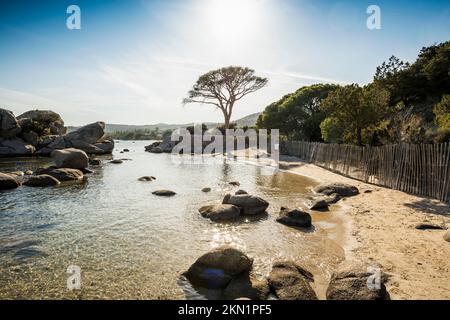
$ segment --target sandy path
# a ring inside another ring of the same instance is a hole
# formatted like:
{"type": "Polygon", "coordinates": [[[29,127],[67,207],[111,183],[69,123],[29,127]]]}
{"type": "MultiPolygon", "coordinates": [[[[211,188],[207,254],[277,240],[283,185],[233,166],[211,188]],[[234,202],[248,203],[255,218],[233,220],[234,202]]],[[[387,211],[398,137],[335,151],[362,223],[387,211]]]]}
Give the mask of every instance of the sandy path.
{"type": "Polygon", "coordinates": [[[392,299],[450,299],[450,244],[443,239],[444,230],[415,230],[415,225],[422,222],[426,222],[445,226],[450,229],[450,206],[441,202],[411,195],[402,192],[367,184],[338,175],[314,165],[299,162],[294,158],[282,158],[289,161],[280,163],[281,168],[316,179],[322,183],[339,182],[352,184],[360,188],[360,195],[342,200],[343,210],[339,213],[345,222],[346,236],[342,244],[346,252],[346,259],[354,259],[363,260],[379,266],[389,277],[386,285],[392,299]],[[367,189],[371,193],[364,193],[367,189]]]}

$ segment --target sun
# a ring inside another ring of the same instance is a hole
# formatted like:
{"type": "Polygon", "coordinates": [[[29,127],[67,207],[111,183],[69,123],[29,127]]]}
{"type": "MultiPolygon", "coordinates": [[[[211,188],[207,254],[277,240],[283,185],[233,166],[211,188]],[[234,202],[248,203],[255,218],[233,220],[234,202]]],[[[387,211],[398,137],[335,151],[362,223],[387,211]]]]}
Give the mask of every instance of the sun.
{"type": "Polygon", "coordinates": [[[261,14],[260,15],[261,4],[262,0],[208,0],[208,4],[206,4],[206,13],[208,21],[208,25],[211,29],[210,31],[215,35],[225,41],[243,39],[246,35],[255,30],[260,22],[261,14]]]}

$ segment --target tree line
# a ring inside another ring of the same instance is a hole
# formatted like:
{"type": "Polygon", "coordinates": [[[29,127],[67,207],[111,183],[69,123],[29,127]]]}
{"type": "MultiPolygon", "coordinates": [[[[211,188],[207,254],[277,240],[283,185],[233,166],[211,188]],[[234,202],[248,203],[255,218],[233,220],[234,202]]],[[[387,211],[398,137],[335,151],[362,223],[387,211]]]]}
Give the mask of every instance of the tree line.
{"type": "Polygon", "coordinates": [[[257,128],[279,129],[283,139],[362,145],[382,145],[402,142],[419,143],[445,142],[450,140],[450,41],[421,48],[417,59],[412,63],[404,62],[393,56],[377,68],[372,82],[363,86],[356,84],[347,85],[319,84],[303,87],[266,107],[264,112],[258,117],[257,128]]]}

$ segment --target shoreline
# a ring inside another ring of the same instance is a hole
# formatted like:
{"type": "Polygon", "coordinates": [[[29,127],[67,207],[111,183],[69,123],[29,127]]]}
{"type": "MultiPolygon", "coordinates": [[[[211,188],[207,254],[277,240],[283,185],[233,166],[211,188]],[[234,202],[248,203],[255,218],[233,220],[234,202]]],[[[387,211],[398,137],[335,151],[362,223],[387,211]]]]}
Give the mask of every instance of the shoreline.
{"type": "Polygon", "coordinates": [[[306,176],[321,183],[343,182],[359,187],[360,194],[353,197],[345,198],[336,204],[341,207],[331,213],[337,215],[342,219],[344,231],[344,241],[340,243],[345,253],[345,260],[363,261],[374,265],[378,265],[387,276],[386,286],[392,300],[405,299],[450,299],[450,244],[443,239],[444,230],[418,230],[414,227],[419,223],[429,223],[443,226],[448,228],[450,224],[450,205],[432,199],[411,195],[406,193],[369,184],[340,175],[314,165],[305,163],[294,157],[283,157],[280,161],[280,167],[283,171],[306,176]]]}

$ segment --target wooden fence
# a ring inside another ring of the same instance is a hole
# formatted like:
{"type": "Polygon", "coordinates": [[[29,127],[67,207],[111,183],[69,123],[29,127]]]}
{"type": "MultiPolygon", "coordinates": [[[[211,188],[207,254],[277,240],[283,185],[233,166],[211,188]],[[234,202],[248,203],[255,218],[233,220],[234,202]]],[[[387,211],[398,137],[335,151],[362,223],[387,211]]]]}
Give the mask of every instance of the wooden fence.
{"type": "Polygon", "coordinates": [[[414,194],[431,197],[443,201],[449,202],[450,196],[449,192],[450,178],[450,143],[436,144],[400,144],[375,147],[362,147],[349,145],[329,144],[311,142],[290,141],[281,143],[281,154],[295,156],[306,162],[312,163],[337,173],[366,182],[414,194]]]}

